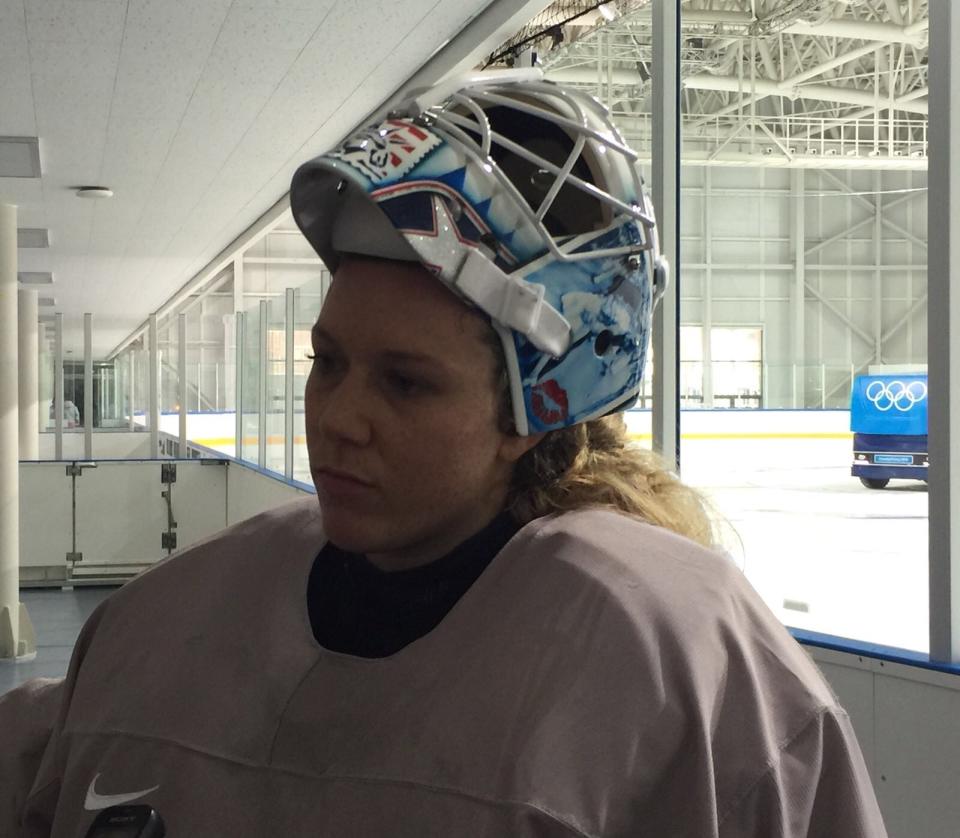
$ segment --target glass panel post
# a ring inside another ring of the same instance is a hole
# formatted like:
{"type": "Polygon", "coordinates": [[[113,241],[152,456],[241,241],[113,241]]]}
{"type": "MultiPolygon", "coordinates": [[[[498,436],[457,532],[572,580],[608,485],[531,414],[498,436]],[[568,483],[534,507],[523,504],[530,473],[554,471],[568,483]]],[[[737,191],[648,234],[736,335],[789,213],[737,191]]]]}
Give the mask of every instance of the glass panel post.
{"type": "Polygon", "coordinates": [[[929,583],[930,658],[946,662],[960,663],[960,444],[960,403],[960,342],[950,337],[960,333],[960,292],[952,293],[960,275],[960,208],[955,199],[956,185],[960,177],[960,155],[952,141],[960,136],[960,110],[953,104],[960,89],[960,49],[954,49],[960,36],[960,8],[954,3],[941,2],[929,4],[929,109],[937,118],[929,120],[929,230],[928,365],[930,394],[928,413],[929,491],[929,583]]]}
{"type": "Polygon", "coordinates": [[[658,221],[660,250],[673,275],[654,315],[652,349],[654,356],[652,426],[653,449],[679,470],[680,463],[679,402],[679,245],[680,241],[678,196],[680,187],[679,170],[679,63],[680,9],[678,3],[655,3],[653,7],[653,113],[659,115],[654,124],[652,151],[652,194],[658,221]]]}
{"type": "Polygon", "coordinates": [[[267,300],[261,298],[259,306],[260,329],[259,340],[259,376],[258,380],[259,388],[259,397],[258,401],[259,413],[258,456],[258,464],[260,468],[266,468],[267,442],[267,375],[269,312],[267,300]]]}
{"type": "Polygon", "coordinates": [[[284,473],[287,480],[293,479],[294,469],[294,378],[295,290],[288,287],[285,291],[286,304],[285,333],[286,346],[285,351],[285,380],[284,393],[285,397],[284,412],[284,473]]]}
{"type": "Polygon", "coordinates": [[[136,378],[135,355],[135,350],[131,347],[128,353],[127,362],[128,366],[127,387],[127,401],[129,414],[128,419],[128,430],[132,432],[136,428],[135,421],[135,384],[136,378]]]}
{"type": "Polygon", "coordinates": [[[157,314],[150,314],[148,329],[149,333],[148,372],[149,379],[147,412],[150,434],[151,458],[159,457],[159,433],[160,413],[159,390],[159,336],[157,314]]]}
{"type": "Polygon", "coordinates": [[[54,400],[53,398],[55,429],[55,460],[63,460],[64,391],[63,346],[63,314],[59,311],[55,316],[55,349],[54,372],[54,400]]]}
{"type": "Polygon", "coordinates": [[[92,447],[93,417],[93,369],[92,346],[92,313],[85,313],[83,321],[84,327],[84,366],[83,381],[84,385],[83,408],[84,450],[84,458],[90,461],[93,457],[92,447]]]}
{"type": "Polygon", "coordinates": [[[243,460],[243,436],[244,432],[243,413],[243,380],[244,358],[244,315],[243,311],[236,311],[235,316],[235,411],[235,457],[239,460],[243,460]]]}
{"type": "MultiPolygon", "coordinates": [[[[185,457],[187,448],[187,415],[188,411],[187,402],[188,397],[187,378],[187,313],[181,312],[178,317],[178,391],[179,413],[179,457],[185,457]]],[[[198,393],[199,391],[199,376],[198,378],[198,393]]]]}

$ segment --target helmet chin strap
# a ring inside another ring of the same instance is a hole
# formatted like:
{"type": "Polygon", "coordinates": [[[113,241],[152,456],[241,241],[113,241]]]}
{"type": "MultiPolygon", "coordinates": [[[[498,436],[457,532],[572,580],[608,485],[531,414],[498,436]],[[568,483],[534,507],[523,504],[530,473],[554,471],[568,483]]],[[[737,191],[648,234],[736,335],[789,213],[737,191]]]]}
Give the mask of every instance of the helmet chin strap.
{"type": "Polygon", "coordinates": [[[470,247],[451,282],[455,290],[501,324],[523,335],[541,351],[559,357],[568,350],[572,337],[571,325],[562,314],[545,300],[545,289],[543,285],[529,282],[516,276],[505,273],[478,248],[470,247]]]}

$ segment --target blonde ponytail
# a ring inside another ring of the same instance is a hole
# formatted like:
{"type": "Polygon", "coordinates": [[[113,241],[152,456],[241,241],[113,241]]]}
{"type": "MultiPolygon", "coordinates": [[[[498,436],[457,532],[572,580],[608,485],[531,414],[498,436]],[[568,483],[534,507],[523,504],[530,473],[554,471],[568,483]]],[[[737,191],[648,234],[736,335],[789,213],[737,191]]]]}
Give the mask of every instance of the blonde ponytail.
{"type": "MultiPolygon", "coordinates": [[[[630,440],[622,414],[616,414],[550,432],[516,463],[508,492],[507,507],[515,519],[522,524],[552,513],[597,507],[619,511],[673,531],[707,547],[719,547],[716,520],[704,496],[682,482],[657,455],[630,440]]],[[[496,358],[495,379],[500,405],[500,427],[507,433],[514,429],[505,359],[499,338],[490,326],[486,336],[496,358]]]]}
{"type": "Polygon", "coordinates": [[[517,462],[508,496],[508,507],[515,519],[523,523],[548,514],[591,507],[614,509],[676,532],[708,547],[715,547],[717,540],[713,521],[707,502],[700,493],[680,481],[653,452],[641,447],[629,439],[622,414],[610,416],[550,432],[517,462]]]}

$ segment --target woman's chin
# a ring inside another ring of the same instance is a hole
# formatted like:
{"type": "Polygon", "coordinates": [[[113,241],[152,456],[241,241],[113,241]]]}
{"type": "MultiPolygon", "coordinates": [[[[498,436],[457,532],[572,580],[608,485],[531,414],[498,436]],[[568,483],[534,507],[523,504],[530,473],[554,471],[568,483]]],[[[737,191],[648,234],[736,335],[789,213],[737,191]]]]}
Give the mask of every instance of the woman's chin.
{"type": "Polygon", "coordinates": [[[324,532],[329,541],[341,549],[353,553],[367,553],[378,549],[378,534],[381,528],[376,521],[372,520],[370,515],[364,515],[340,508],[335,503],[328,506],[321,505],[324,532]]]}

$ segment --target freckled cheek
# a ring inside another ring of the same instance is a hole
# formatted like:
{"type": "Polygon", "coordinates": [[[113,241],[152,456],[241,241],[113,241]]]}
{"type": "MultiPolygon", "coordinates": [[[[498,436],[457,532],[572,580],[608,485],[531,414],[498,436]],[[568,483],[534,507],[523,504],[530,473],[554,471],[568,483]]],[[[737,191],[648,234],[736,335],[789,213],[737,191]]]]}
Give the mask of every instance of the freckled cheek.
{"type": "Polygon", "coordinates": [[[405,506],[414,506],[428,498],[441,505],[455,498],[470,494],[477,483],[486,479],[496,454],[488,429],[479,427],[468,417],[463,420],[424,427],[416,433],[398,434],[390,439],[389,443],[384,439],[380,451],[392,477],[394,501],[405,506]]]}

